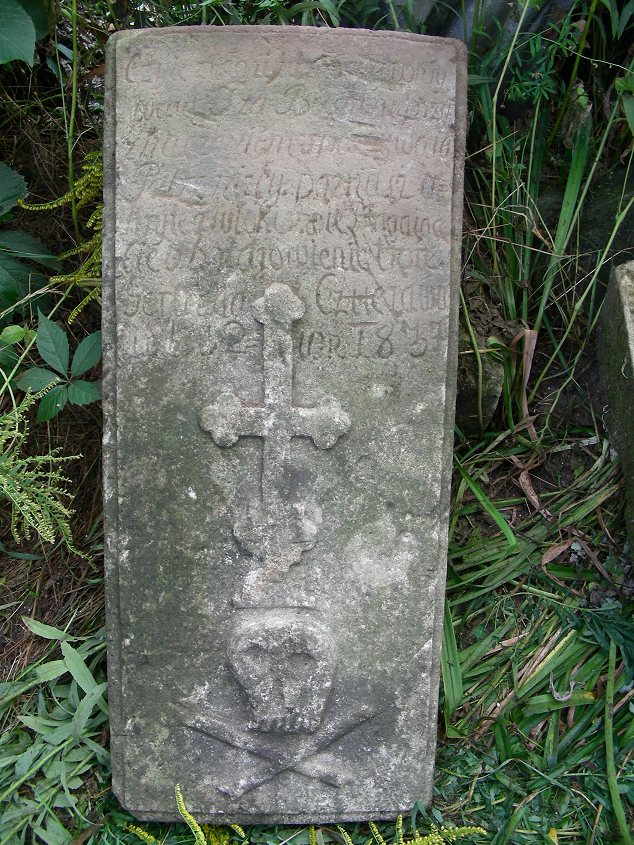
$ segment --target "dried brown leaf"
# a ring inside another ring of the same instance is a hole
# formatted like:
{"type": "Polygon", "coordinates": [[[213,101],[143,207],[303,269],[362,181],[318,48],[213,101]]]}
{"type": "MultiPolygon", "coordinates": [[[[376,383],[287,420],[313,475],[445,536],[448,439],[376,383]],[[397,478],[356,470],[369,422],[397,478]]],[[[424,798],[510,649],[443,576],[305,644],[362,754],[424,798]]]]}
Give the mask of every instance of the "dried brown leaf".
{"type": "Polygon", "coordinates": [[[574,541],[572,538],[568,540],[553,546],[544,553],[541,559],[541,566],[543,567],[554,560],[570,547],[574,541]]]}

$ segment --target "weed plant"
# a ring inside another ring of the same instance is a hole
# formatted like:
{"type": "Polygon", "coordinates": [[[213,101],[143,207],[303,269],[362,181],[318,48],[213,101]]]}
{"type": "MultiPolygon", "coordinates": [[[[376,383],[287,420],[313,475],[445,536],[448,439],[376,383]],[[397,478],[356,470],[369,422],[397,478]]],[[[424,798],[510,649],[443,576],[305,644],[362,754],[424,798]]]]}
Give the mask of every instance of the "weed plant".
{"type": "MultiPolygon", "coordinates": [[[[634,123],[633,54],[634,4],[577,0],[539,33],[521,34],[521,21],[512,38],[487,35],[476,23],[485,17],[486,1],[478,5],[469,60],[469,120],[461,319],[471,346],[461,354],[475,361],[478,427],[472,437],[457,429],[442,664],[441,721],[434,807],[427,812],[418,804],[403,824],[308,828],[255,826],[245,830],[177,825],[138,825],[109,793],[98,484],[98,418],[88,409],[65,409],[54,421],[63,455],[85,452],[82,471],[95,493],[78,497],[72,527],[86,557],[46,544],[3,557],[4,635],[9,644],[0,711],[0,844],[44,841],[47,845],[193,842],[315,845],[454,840],[457,828],[483,826],[488,833],[464,832],[465,840],[505,844],[631,842],[634,814],[634,576],[624,534],[622,474],[606,435],[594,389],[594,333],[620,227],[632,211],[625,189],[604,243],[592,251],[580,230],[594,185],[608,173],[630,176],[634,123]],[[498,410],[488,426],[482,410],[486,355],[505,379],[498,410]],[[561,198],[555,217],[548,217],[542,199],[549,190],[561,198]],[[79,429],[88,441],[74,448],[79,429]]],[[[35,30],[24,52],[33,56],[32,69],[18,58],[0,73],[4,135],[0,157],[8,167],[29,175],[30,199],[44,210],[18,212],[4,223],[49,245],[21,257],[0,239],[5,256],[55,273],[4,306],[23,320],[4,341],[11,358],[4,391],[25,367],[39,367],[33,295],[49,296],[43,316],[74,326],[79,340],[95,333],[99,312],[99,184],[94,153],[99,148],[104,44],[116,29],[193,24],[293,24],[418,30],[413,4],[379,0],[232,0],[95,2],[63,1],[49,36],[35,30]]],[[[24,197],[23,183],[9,176],[8,203],[24,197]]],[[[13,542],[8,521],[2,548],[13,542]]],[[[56,370],[66,378],[67,358],[56,370]]]]}

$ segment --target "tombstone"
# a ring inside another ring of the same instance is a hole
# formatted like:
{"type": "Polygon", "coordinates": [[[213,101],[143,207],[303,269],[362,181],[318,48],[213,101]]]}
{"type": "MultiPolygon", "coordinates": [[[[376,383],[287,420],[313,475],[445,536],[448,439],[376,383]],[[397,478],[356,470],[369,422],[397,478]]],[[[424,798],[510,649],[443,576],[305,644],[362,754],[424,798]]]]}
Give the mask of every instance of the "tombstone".
{"type": "Polygon", "coordinates": [[[113,791],[130,811],[146,821],[178,819],[173,787],[180,784],[188,809],[201,821],[249,823],[311,823],[394,817],[432,794],[453,432],[467,53],[457,41],[383,32],[264,26],[182,28],[118,33],[109,43],[106,102],[104,296],[105,514],[113,791]]]}
{"type": "Polygon", "coordinates": [[[611,441],[619,452],[625,476],[627,497],[626,522],[631,556],[634,545],[634,260],[615,267],[610,279],[599,322],[597,342],[597,354],[602,384],[607,404],[605,417],[611,441]]]}

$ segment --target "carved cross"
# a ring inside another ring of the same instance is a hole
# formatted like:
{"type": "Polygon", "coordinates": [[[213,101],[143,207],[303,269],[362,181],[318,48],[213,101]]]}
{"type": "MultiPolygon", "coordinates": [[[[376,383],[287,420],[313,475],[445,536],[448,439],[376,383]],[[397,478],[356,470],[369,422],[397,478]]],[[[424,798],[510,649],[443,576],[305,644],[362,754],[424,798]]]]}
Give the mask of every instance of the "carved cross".
{"type": "Polygon", "coordinates": [[[351,420],[334,397],[325,397],[314,407],[295,406],[292,401],[293,349],[291,326],[304,315],[305,305],[286,284],[272,284],[252,306],[252,314],[264,327],[263,362],[264,384],[264,406],[247,405],[232,393],[221,393],[212,405],[205,406],[200,415],[201,427],[210,434],[219,447],[231,447],[243,436],[255,436],[264,438],[261,516],[252,514],[237,522],[233,534],[251,553],[267,562],[266,570],[286,571],[290,565],[299,561],[302,550],[312,547],[316,530],[297,507],[293,508],[288,501],[288,480],[290,473],[291,441],[293,437],[310,437],[319,449],[330,449],[350,428],[351,420]]]}

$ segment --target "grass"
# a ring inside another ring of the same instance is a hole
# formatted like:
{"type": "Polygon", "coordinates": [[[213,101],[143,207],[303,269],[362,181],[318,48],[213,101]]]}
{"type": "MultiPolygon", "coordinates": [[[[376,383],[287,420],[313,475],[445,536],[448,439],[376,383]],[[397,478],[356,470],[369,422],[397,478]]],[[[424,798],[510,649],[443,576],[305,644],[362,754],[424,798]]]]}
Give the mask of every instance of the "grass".
{"type": "MultiPolygon", "coordinates": [[[[614,217],[612,233],[598,251],[589,247],[579,228],[596,182],[607,173],[629,171],[632,157],[632,12],[627,4],[580,2],[539,35],[519,33],[501,50],[493,33],[475,32],[470,62],[470,113],[465,200],[463,315],[479,396],[474,435],[457,434],[442,667],[441,712],[434,806],[428,812],[418,805],[404,824],[405,839],[445,825],[482,825],[489,833],[472,839],[495,844],[629,842],[634,821],[634,573],[624,531],[624,479],[602,424],[594,360],[594,332],[619,228],[633,204],[623,202],[614,217]],[[499,408],[488,425],[482,413],[486,355],[504,375],[499,408]],[[540,199],[546,189],[558,190],[562,201],[554,221],[547,220],[540,199]]],[[[23,447],[33,459],[59,447],[61,456],[83,455],[63,465],[74,489],[73,541],[81,555],[49,536],[18,545],[11,532],[10,505],[4,510],[0,536],[4,654],[0,712],[0,844],[35,841],[55,845],[193,842],[188,825],[137,825],[109,793],[99,458],[100,413],[92,406],[69,409],[45,425],[33,422],[23,447]]],[[[3,138],[0,159],[29,177],[30,202],[50,202],[44,211],[18,210],[8,226],[36,234],[65,264],[47,286],[56,317],[68,327],[72,344],[99,327],[99,175],[91,157],[100,147],[103,47],[110,31],[118,28],[199,23],[289,23],[390,28],[412,20],[413,10],[366,0],[309,2],[67,2],[50,41],[41,42],[32,71],[21,61],[1,70],[3,138]]],[[[253,845],[312,845],[378,842],[367,823],[319,829],[255,826],[243,832],[253,845]]],[[[206,827],[202,834],[211,845],[245,842],[238,830],[206,827]]],[[[33,343],[15,347],[26,363],[39,363],[33,343]]],[[[385,842],[400,841],[395,823],[376,828],[385,842]]],[[[13,405],[5,388],[2,409],[11,414],[13,405]]]]}

